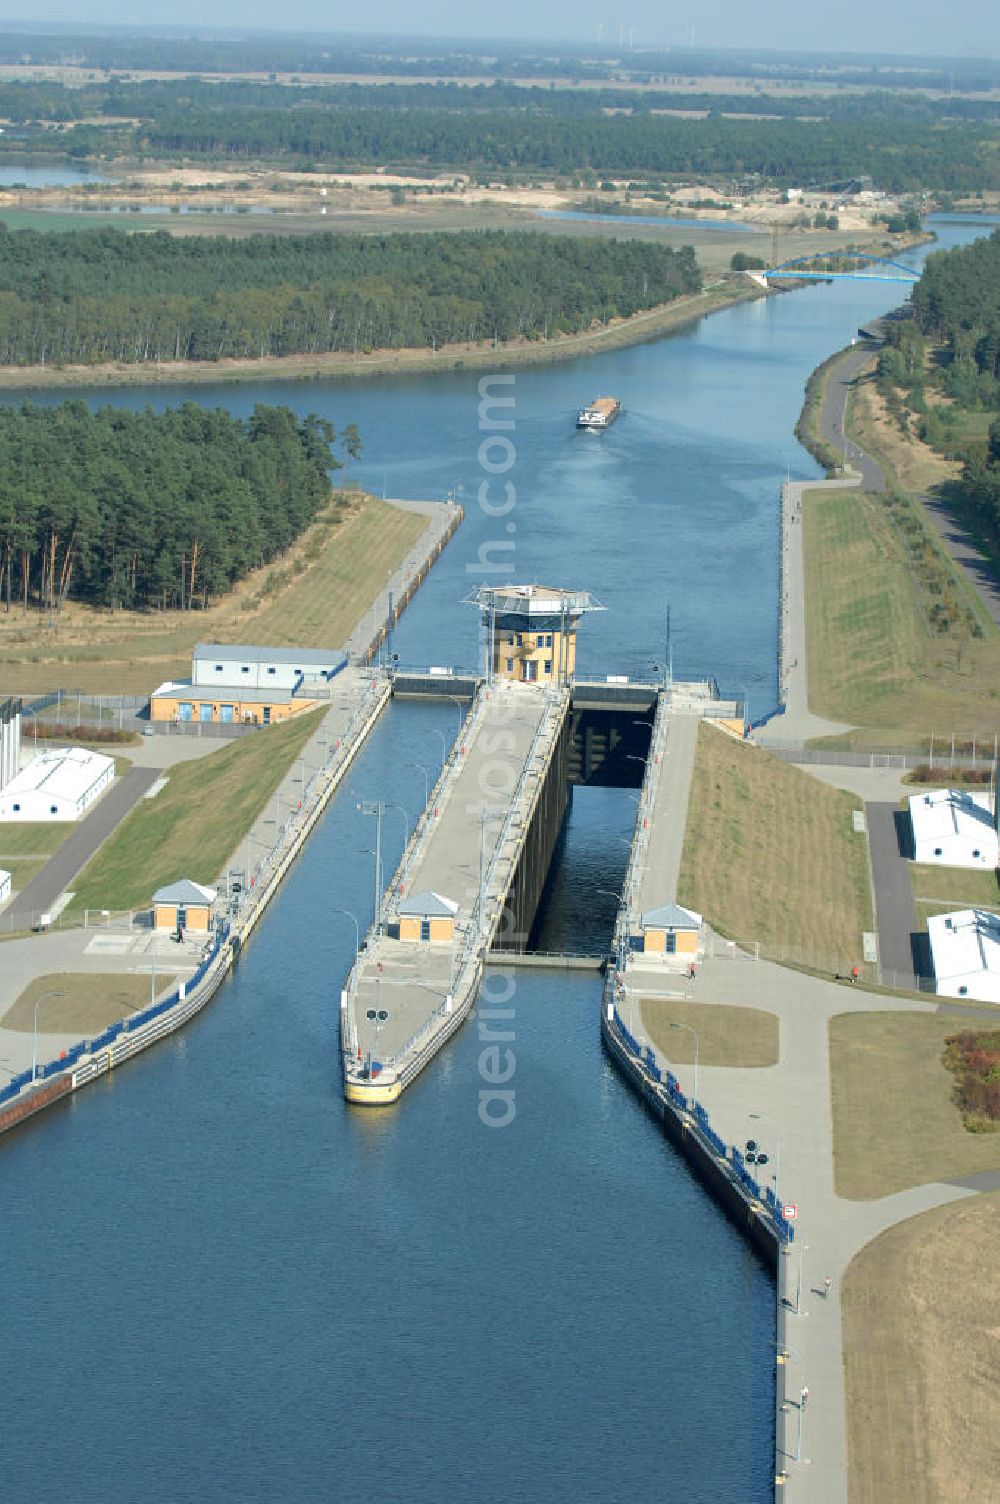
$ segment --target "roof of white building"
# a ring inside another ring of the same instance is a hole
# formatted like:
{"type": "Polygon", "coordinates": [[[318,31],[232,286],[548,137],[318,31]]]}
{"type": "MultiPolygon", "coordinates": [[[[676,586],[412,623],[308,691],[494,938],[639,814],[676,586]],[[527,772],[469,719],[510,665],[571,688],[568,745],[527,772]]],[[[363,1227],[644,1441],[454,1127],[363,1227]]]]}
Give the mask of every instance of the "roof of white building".
{"type": "Polygon", "coordinates": [[[5,869],[0,868],[0,891],[12,880],[12,874],[5,869]]]}
{"type": "Polygon", "coordinates": [[[458,910],[458,904],[433,890],[423,890],[398,901],[397,909],[400,916],[429,918],[433,917],[446,918],[454,917],[458,910]]]}
{"type": "Polygon", "coordinates": [[[35,793],[76,803],[114,767],[114,759],[103,754],[83,748],[51,748],[39,753],[4,787],[4,799],[15,799],[35,793]]]}
{"type": "Polygon", "coordinates": [[[643,928],[664,929],[699,929],[702,923],[702,916],[694,911],[688,910],[674,903],[669,903],[641,913],[641,924],[643,928]]]}
{"type": "Polygon", "coordinates": [[[919,843],[948,839],[957,835],[975,845],[995,834],[993,819],[993,797],[987,793],[971,793],[965,790],[943,788],[911,796],[909,800],[910,815],[914,841],[919,843]]]}
{"type": "Polygon", "coordinates": [[[153,896],[154,903],[173,904],[212,904],[217,896],[217,890],[197,883],[188,879],[182,879],[156,890],[153,896]]]}
{"type": "Polygon", "coordinates": [[[342,663],[347,657],[342,650],[334,648],[310,648],[282,646],[275,647],[240,644],[197,643],[192,655],[195,661],[212,661],[285,665],[298,669],[304,666],[324,668],[342,663]]]}
{"type": "Polygon", "coordinates": [[[927,924],[935,977],[940,982],[987,972],[1000,976],[1000,916],[984,910],[969,909],[928,917],[927,924]]]}
{"type": "Polygon", "coordinates": [[[150,700],[164,699],[190,701],[195,703],[260,704],[286,705],[294,702],[298,706],[307,706],[311,703],[307,697],[295,696],[290,689],[255,688],[251,686],[210,684],[197,685],[187,681],[166,681],[150,694],[150,700]]]}

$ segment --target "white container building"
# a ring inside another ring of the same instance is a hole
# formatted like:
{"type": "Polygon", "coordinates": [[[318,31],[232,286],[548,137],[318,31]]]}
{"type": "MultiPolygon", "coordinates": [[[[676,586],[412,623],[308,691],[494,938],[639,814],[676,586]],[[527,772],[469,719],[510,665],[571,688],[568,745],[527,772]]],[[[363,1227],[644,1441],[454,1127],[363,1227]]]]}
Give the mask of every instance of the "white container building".
{"type": "Polygon", "coordinates": [[[0,821],[74,821],[80,818],[113,782],[115,771],[114,758],[82,748],[55,748],[44,751],[30,761],[0,792],[0,821]]]}
{"type": "Polygon", "coordinates": [[[934,971],[936,994],[946,997],[974,999],[991,1003],[1000,1003],[1000,916],[981,909],[969,909],[929,917],[927,924],[934,971]]]}
{"type": "Polygon", "coordinates": [[[980,869],[994,870],[1000,863],[993,797],[990,793],[971,793],[965,790],[943,788],[914,795],[908,800],[913,842],[913,853],[915,862],[980,869]]]}

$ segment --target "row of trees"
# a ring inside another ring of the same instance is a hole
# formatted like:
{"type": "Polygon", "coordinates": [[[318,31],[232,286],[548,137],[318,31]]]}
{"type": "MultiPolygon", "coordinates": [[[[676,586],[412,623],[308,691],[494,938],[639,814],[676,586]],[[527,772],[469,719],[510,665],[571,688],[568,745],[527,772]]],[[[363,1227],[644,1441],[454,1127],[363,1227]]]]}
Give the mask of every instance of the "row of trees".
{"type": "Polygon", "coordinates": [[[958,123],[948,126],[903,120],[859,121],[688,119],[643,116],[569,117],[507,112],[328,110],[307,107],[291,110],[187,110],[138,127],[137,146],[151,153],[251,160],[263,157],[341,164],[383,162],[424,164],[444,169],[462,167],[553,172],[654,173],[707,176],[759,174],[764,178],[793,183],[834,183],[867,173],[890,192],[929,188],[982,189],[1000,186],[995,125],[958,123]]]}
{"type": "Polygon", "coordinates": [[[962,492],[980,531],[995,543],[1000,543],[1000,421],[993,421],[986,444],[965,438],[956,410],[988,412],[1000,410],[1000,232],[927,258],[920,280],[911,294],[912,317],[888,324],[885,347],[878,358],[878,381],[891,414],[905,433],[914,418],[920,436],[934,447],[963,461],[962,492]],[[945,403],[928,401],[929,390],[950,399],[945,403]]]}
{"type": "MultiPolygon", "coordinates": [[[[289,409],[258,406],[246,421],[190,403],[158,415],[149,410],[131,412],[109,407],[94,411],[78,400],[52,407],[0,408],[0,596],[9,611],[17,598],[27,607],[32,598],[53,610],[69,597],[110,606],[137,607],[202,604],[286,549],[330,497],[329,471],[339,466],[330,449],[336,438],[331,424],[313,414],[300,421],[289,409]]],[[[359,438],[352,426],[340,436],[347,453],[358,453],[359,438]]]]}
{"type": "Polygon", "coordinates": [[[277,71],[308,74],[408,76],[617,80],[662,84],[676,76],[746,78],[759,90],[772,80],[786,86],[789,80],[870,89],[957,91],[987,91],[1000,87],[1000,62],[978,56],[934,61],[882,55],[870,61],[854,56],[726,48],[625,49],[582,37],[578,43],[563,43],[556,55],[550,46],[491,40],[488,45],[443,43],[440,39],[409,37],[396,46],[383,35],[332,39],[326,35],[224,31],[191,36],[160,30],[137,36],[109,28],[92,35],[77,29],[65,36],[55,31],[0,34],[0,63],[66,65],[113,70],[233,73],[277,71]]]}
{"type": "Polygon", "coordinates": [[[461,341],[546,337],[640,311],[701,288],[694,252],[635,242],[551,237],[540,233],[473,232],[454,234],[363,236],[255,236],[240,240],[127,233],[112,229],[48,234],[31,231],[0,233],[0,365],[198,360],[441,345],[461,341]]]}
{"type": "Polygon", "coordinates": [[[67,122],[107,117],[155,121],[183,110],[298,110],[309,107],[330,110],[490,112],[599,117],[610,109],[645,116],[670,109],[716,116],[763,115],[792,119],[823,117],[828,120],[998,121],[1000,116],[995,99],[929,95],[895,90],[847,91],[824,96],[750,91],[728,94],[663,88],[637,90],[621,86],[553,87],[495,79],[474,84],[439,81],[434,83],[341,83],[297,85],[240,80],[206,82],[196,77],[132,80],[112,78],[69,88],[53,80],[10,80],[0,82],[0,115],[16,124],[30,121],[67,122]]]}

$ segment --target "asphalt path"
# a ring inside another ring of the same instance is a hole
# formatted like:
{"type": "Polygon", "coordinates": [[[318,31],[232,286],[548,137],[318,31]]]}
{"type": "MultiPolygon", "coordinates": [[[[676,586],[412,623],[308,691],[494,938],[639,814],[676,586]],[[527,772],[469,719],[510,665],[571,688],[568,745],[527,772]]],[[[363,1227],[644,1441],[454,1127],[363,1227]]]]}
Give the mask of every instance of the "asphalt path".
{"type": "MultiPolygon", "coordinates": [[[[885,490],[885,478],[878,463],[845,436],[844,423],[849,392],[853,381],[881,346],[878,341],[866,341],[846,351],[830,370],[816,423],[822,438],[861,475],[863,489],[871,493],[885,490]]],[[[994,566],[980,551],[974,541],[941,500],[921,495],[921,501],[945,549],[980,598],[994,623],[1000,627],[1000,579],[994,566]]]]}
{"type": "Polygon", "coordinates": [[[153,768],[132,768],[119,779],[86,817],[74,827],[68,837],[36,876],[17,895],[1,916],[4,930],[17,930],[31,927],[39,914],[50,911],[58,897],[69,888],[74,878],[102,844],[160,776],[162,770],[153,768]]]}
{"type": "Polygon", "coordinates": [[[865,807],[876,909],[882,979],[886,984],[907,990],[916,990],[912,938],[918,929],[916,912],[907,861],[901,850],[900,826],[907,818],[896,803],[870,801],[865,807]]]}

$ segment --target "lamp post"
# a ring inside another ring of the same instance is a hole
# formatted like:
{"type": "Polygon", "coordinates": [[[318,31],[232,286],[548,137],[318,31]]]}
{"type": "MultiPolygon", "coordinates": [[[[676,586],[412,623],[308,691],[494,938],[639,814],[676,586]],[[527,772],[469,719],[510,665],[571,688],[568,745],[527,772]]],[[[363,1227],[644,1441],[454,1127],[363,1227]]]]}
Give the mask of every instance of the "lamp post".
{"type": "Polygon", "coordinates": [[[598,887],[594,891],[616,899],[618,906],[618,915],[615,926],[617,943],[616,954],[616,969],[623,974],[625,970],[625,937],[620,931],[618,919],[623,911],[627,915],[628,905],[622,893],[617,891],[598,887]]]}
{"type": "Polygon", "coordinates": [[[382,884],[381,879],[382,857],[382,822],[385,806],[383,801],[362,800],[356,805],[359,811],[366,814],[374,814],[376,818],[376,842],[374,852],[375,861],[374,882],[374,926],[376,933],[380,930],[382,906],[382,884]]]}
{"type": "Polygon", "coordinates": [[[457,707],[459,715],[457,732],[460,734],[466,718],[466,714],[464,702],[456,696],[447,696],[448,700],[457,707]]]}
{"type": "Polygon", "coordinates": [[[395,810],[401,814],[403,820],[404,834],[404,848],[408,844],[410,831],[409,816],[407,811],[403,805],[395,801],[384,801],[384,808],[390,808],[395,810]]]}
{"type": "Polygon", "coordinates": [[[417,762],[414,762],[407,765],[422,772],[424,779],[425,803],[425,809],[429,801],[429,774],[426,766],[417,762]]]}
{"type": "MultiPolygon", "coordinates": [[[[775,1168],[773,1177],[776,1196],[780,1194],[780,1177],[781,1145],[773,1124],[763,1115],[752,1111],[747,1117],[756,1121],[764,1121],[772,1133],[775,1150],[775,1168]]],[[[761,1163],[759,1154],[755,1149],[756,1162],[761,1163]]],[[[800,1259],[802,1245],[800,1243],[800,1259]]],[[[766,1157],[762,1163],[767,1163],[766,1157]]],[[[798,1300],[795,1308],[798,1310],[798,1300]]]]}
{"type": "Polygon", "coordinates": [[[360,953],[360,927],[358,919],[353,912],[342,908],[336,908],[334,912],[348,917],[354,925],[356,941],[356,954],[360,953]]]}
{"type": "Polygon", "coordinates": [[[443,732],[435,728],[429,728],[429,733],[439,739],[441,744],[441,761],[442,767],[447,760],[448,754],[447,740],[443,732]]]}
{"type": "Polygon", "coordinates": [[[34,1003],[33,1026],[32,1062],[31,1077],[33,1083],[37,1076],[37,1050],[38,1016],[41,1004],[51,998],[66,996],[62,991],[46,991],[34,1003]]]}
{"type": "Polygon", "coordinates": [[[692,1034],[695,1044],[694,1071],[694,1079],[693,1094],[695,1103],[699,1101],[698,1092],[699,1050],[699,1036],[697,1031],[691,1026],[681,1022],[673,1021],[668,1026],[673,1029],[683,1029],[692,1034]]]}
{"type": "MultiPolygon", "coordinates": [[[[804,1427],[803,1418],[808,1391],[805,1381],[804,1360],[798,1350],[786,1344],[774,1344],[778,1349],[776,1361],[778,1366],[787,1366],[787,1361],[790,1356],[796,1358],[800,1365],[800,1398],[798,1404],[798,1411],[795,1462],[801,1461],[803,1434],[804,1427]]],[[[786,1392],[785,1403],[789,1403],[786,1392]]]]}

